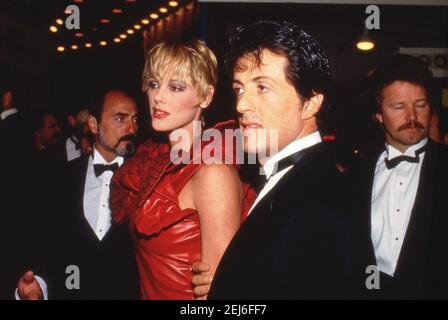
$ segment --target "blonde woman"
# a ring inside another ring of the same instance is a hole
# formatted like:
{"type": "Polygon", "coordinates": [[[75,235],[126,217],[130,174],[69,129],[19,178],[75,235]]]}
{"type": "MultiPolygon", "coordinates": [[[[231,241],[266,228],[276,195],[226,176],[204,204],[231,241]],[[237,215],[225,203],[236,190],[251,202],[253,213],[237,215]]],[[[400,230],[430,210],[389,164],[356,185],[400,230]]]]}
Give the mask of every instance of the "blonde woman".
{"type": "MultiPolygon", "coordinates": [[[[193,139],[199,139],[205,128],[201,127],[203,111],[210,105],[215,91],[217,79],[217,61],[212,51],[201,40],[183,41],[176,40],[159,43],[148,52],[143,75],[143,88],[148,97],[151,116],[151,123],[154,130],[167,135],[169,143],[147,142],[139,148],[137,154],[122,166],[113,177],[111,201],[115,222],[127,221],[136,246],[136,256],[140,274],[142,299],[193,299],[191,264],[196,261],[204,261],[210,265],[210,274],[213,274],[228,244],[244,219],[255,197],[255,193],[241,181],[237,164],[209,163],[200,158],[203,154],[193,152],[193,139]],[[173,154],[187,155],[187,161],[182,163],[173,160],[173,154]]],[[[227,128],[233,128],[234,122],[228,121],[217,125],[213,128],[222,132],[227,128]]],[[[223,139],[222,160],[229,153],[223,139]]],[[[202,150],[209,143],[201,142],[202,150]]]]}

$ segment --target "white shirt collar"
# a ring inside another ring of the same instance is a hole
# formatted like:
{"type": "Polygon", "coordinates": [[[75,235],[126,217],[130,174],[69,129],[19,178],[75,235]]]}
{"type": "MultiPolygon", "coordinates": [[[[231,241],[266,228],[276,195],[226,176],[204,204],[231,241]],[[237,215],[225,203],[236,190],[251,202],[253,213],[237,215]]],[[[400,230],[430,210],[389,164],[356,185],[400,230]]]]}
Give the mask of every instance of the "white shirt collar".
{"type": "Polygon", "coordinates": [[[0,114],[1,119],[4,120],[9,116],[13,114],[18,113],[18,110],[15,108],[11,108],[11,109],[4,111],[0,114]]]}
{"type": "Polygon", "coordinates": [[[263,165],[263,169],[266,175],[267,180],[274,172],[277,166],[276,165],[280,160],[285,158],[295,153],[312,146],[322,141],[320,133],[318,131],[299,139],[295,140],[289,144],[279,152],[273,156],[263,165]]]}
{"type": "Polygon", "coordinates": [[[119,156],[116,157],[113,161],[109,162],[106,161],[101,154],[97,151],[95,147],[93,147],[93,151],[92,154],[93,160],[92,164],[109,164],[118,163],[119,167],[120,166],[122,165],[124,160],[123,157],[119,156]]]}
{"type": "Polygon", "coordinates": [[[425,138],[418,143],[411,146],[403,153],[397,149],[390,145],[386,143],[386,154],[388,159],[390,160],[396,157],[403,155],[414,157],[416,156],[415,151],[421,148],[427,144],[429,138],[425,138]]]}

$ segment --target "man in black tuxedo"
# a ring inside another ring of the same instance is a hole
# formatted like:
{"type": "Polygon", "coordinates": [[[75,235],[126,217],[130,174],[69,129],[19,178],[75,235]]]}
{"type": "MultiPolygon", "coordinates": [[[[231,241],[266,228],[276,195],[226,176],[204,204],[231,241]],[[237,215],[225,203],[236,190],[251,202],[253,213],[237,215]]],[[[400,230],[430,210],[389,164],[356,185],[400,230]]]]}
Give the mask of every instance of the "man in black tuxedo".
{"type": "MultiPolygon", "coordinates": [[[[58,177],[46,175],[46,184],[55,185],[61,190],[52,194],[52,201],[46,202],[46,210],[52,213],[43,218],[45,222],[39,225],[46,225],[40,234],[41,245],[51,247],[34,271],[48,283],[49,299],[138,299],[138,275],[128,230],[125,225],[112,225],[111,215],[109,207],[109,186],[113,173],[133,151],[137,127],[137,105],[131,97],[120,91],[107,91],[99,96],[92,104],[89,110],[88,126],[95,138],[94,150],[90,155],[71,161],[68,165],[65,180],[68,188],[63,188],[58,177]]],[[[17,295],[22,299],[27,299],[32,295],[43,298],[45,294],[41,288],[42,280],[29,273],[23,276],[19,281],[17,295]]]]}
{"type": "Polygon", "coordinates": [[[30,163],[30,157],[33,152],[34,144],[32,132],[16,102],[18,100],[16,86],[8,84],[1,89],[0,130],[0,146],[2,153],[0,160],[0,167],[2,171],[2,178],[0,184],[0,200],[1,206],[0,218],[2,222],[0,226],[0,299],[13,299],[14,295],[15,282],[22,272],[24,267],[30,263],[28,250],[32,251],[32,247],[26,239],[32,228],[27,222],[30,217],[28,205],[33,197],[34,191],[29,182],[33,181],[30,163]]]}
{"type": "Polygon", "coordinates": [[[34,143],[32,130],[29,123],[23,113],[21,109],[19,110],[16,100],[18,100],[17,95],[17,89],[13,86],[7,86],[0,92],[1,99],[0,120],[0,146],[4,152],[8,154],[8,157],[2,157],[1,162],[10,162],[6,165],[13,165],[18,160],[28,157],[33,148],[34,143]]]}
{"type": "Polygon", "coordinates": [[[0,111],[0,131],[2,137],[7,134],[11,134],[14,129],[18,130],[17,122],[19,118],[19,114],[18,110],[14,105],[13,100],[14,102],[14,97],[13,90],[7,87],[1,90],[3,91],[0,94],[1,98],[2,108],[0,111]]]}
{"type": "Polygon", "coordinates": [[[66,117],[66,123],[63,137],[57,143],[53,143],[43,150],[42,154],[46,161],[58,166],[64,166],[66,162],[69,162],[78,158],[84,153],[86,153],[81,146],[81,141],[87,137],[88,131],[88,127],[87,123],[88,113],[88,109],[84,109],[77,111],[72,109],[66,117]]]}
{"type": "Polygon", "coordinates": [[[445,193],[448,179],[448,149],[443,145],[436,143],[428,137],[431,115],[435,110],[431,92],[433,76],[422,61],[407,55],[395,55],[379,66],[371,77],[373,114],[384,130],[386,141],[385,147],[380,154],[373,158],[359,175],[357,184],[364,187],[357,189],[362,192],[353,198],[362,200],[358,207],[363,208],[361,226],[366,240],[369,244],[371,265],[376,265],[380,273],[379,290],[373,290],[373,297],[385,299],[401,299],[448,298],[448,206],[445,193]]]}
{"type": "MultiPolygon", "coordinates": [[[[233,70],[233,88],[236,95],[240,126],[244,134],[244,150],[250,154],[257,154],[267,180],[248,216],[229,245],[217,269],[208,295],[208,299],[331,299],[356,297],[356,285],[360,284],[361,269],[349,215],[343,206],[344,200],[340,174],[321,141],[317,124],[325,109],[326,87],[330,78],[330,69],[328,60],[320,46],[310,35],[291,23],[262,21],[237,28],[230,41],[229,70],[233,70]],[[278,140],[269,139],[271,129],[277,131],[278,140]],[[268,139],[261,138],[264,133],[268,133],[268,139]]],[[[193,278],[194,285],[205,284],[210,276],[205,272],[193,278]]],[[[194,264],[194,271],[206,269],[204,265],[194,264]]],[[[200,295],[206,292],[198,292],[205,287],[200,285],[195,292],[200,295]]]]}

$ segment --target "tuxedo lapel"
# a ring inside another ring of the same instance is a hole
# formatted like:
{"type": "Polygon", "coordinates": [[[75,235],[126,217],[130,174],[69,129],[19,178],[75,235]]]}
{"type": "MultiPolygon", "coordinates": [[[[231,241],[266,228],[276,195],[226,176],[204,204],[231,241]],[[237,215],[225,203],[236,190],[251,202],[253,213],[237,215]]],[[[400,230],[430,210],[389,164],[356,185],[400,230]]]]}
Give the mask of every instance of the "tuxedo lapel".
{"type": "Polygon", "coordinates": [[[362,201],[363,208],[361,209],[368,214],[363,215],[366,219],[363,223],[365,227],[366,233],[367,238],[368,236],[368,243],[370,244],[369,248],[371,249],[372,258],[372,262],[374,261],[376,265],[375,251],[373,245],[372,238],[372,211],[371,213],[372,200],[373,186],[375,177],[376,165],[379,159],[380,155],[381,154],[377,154],[372,160],[367,163],[367,169],[364,173],[365,175],[362,181],[366,181],[366,185],[364,187],[366,191],[362,196],[365,198],[362,201]]]}
{"type": "Polygon", "coordinates": [[[68,209],[71,211],[70,218],[73,225],[71,229],[75,229],[76,230],[77,237],[81,237],[80,240],[87,241],[87,239],[96,239],[96,235],[90,226],[86,218],[84,208],[84,198],[89,160],[92,154],[90,154],[69,162],[70,171],[69,169],[70,178],[68,179],[69,185],[69,194],[68,209]]]}
{"type": "Polygon", "coordinates": [[[84,204],[83,206],[84,200],[85,186],[87,177],[87,173],[88,169],[89,159],[92,155],[90,153],[89,155],[82,158],[82,171],[79,188],[80,192],[79,191],[80,201],[81,201],[83,214],[84,214],[84,204]]]}
{"type": "Polygon", "coordinates": [[[378,154],[374,161],[370,161],[367,165],[367,169],[363,180],[367,182],[365,188],[366,192],[363,195],[364,199],[362,202],[364,207],[363,210],[368,213],[365,217],[366,219],[365,224],[367,227],[369,237],[371,237],[372,228],[371,225],[372,214],[371,210],[372,200],[372,196],[374,180],[375,178],[376,164],[379,158],[378,154]]]}
{"type": "MultiPolygon", "coordinates": [[[[313,161],[310,157],[314,159],[313,153],[318,152],[322,147],[321,142],[315,145],[297,152],[282,160],[281,161],[287,160],[286,161],[294,166],[291,170],[284,175],[277,183],[257,204],[253,209],[250,216],[254,215],[258,211],[272,211],[275,199],[277,199],[283,195],[284,195],[292,191],[289,190],[284,189],[289,185],[288,181],[292,176],[295,179],[300,179],[300,176],[296,176],[298,175],[293,172],[296,171],[305,173],[309,171],[305,167],[313,161]]],[[[293,190],[299,194],[300,194],[300,190],[293,190]]]]}
{"type": "Polygon", "coordinates": [[[428,141],[428,147],[422,165],[416,196],[412,210],[411,215],[397,264],[395,275],[398,277],[409,277],[409,281],[413,281],[414,283],[423,281],[423,278],[417,279],[417,275],[423,275],[424,267],[426,263],[426,258],[425,254],[427,245],[429,226],[431,218],[432,206],[433,202],[432,199],[434,183],[435,165],[435,147],[433,141],[428,141]]]}

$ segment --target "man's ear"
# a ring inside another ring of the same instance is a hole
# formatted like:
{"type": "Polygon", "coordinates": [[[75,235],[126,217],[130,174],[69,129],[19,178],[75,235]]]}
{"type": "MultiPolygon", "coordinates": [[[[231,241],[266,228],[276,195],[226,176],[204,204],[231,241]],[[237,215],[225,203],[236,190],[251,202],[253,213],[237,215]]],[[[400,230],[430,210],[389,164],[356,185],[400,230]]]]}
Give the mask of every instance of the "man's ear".
{"type": "Polygon", "coordinates": [[[311,118],[315,116],[317,114],[321,107],[324,99],[324,95],[319,93],[318,93],[309,99],[304,101],[301,116],[302,120],[306,120],[311,118]]]}
{"type": "Polygon", "coordinates": [[[376,120],[377,121],[382,124],[383,122],[383,118],[381,114],[379,113],[375,113],[374,116],[376,120]]]}
{"type": "Polygon", "coordinates": [[[97,121],[95,117],[89,114],[88,117],[88,121],[87,121],[90,132],[95,135],[98,134],[98,125],[97,121]]]}
{"type": "Polygon", "coordinates": [[[200,108],[204,109],[208,107],[210,104],[213,98],[215,90],[214,86],[210,85],[209,85],[207,90],[207,94],[204,100],[200,104],[200,108]]]}

